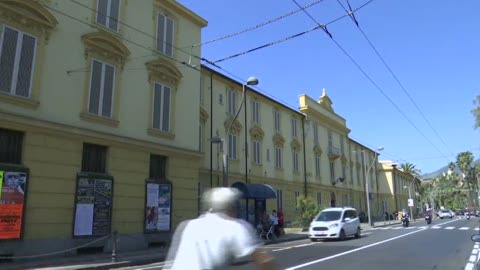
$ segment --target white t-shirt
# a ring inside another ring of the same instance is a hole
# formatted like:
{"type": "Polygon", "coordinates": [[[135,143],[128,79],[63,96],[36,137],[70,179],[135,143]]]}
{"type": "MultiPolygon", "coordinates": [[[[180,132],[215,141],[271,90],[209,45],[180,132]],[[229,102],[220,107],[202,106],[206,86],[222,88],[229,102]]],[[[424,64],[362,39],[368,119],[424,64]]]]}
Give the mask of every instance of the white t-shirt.
{"type": "Polygon", "coordinates": [[[251,254],[262,244],[255,235],[250,224],[242,220],[231,218],[223,214],[213,213],[208,213],[190,221],[185,226],[178,239],[178,247],[172,246],[171,249],[177,249],[169,252],[175,253],[169,255],[173,261],[169,269],[176,270],[182,270],[187,269],[192,270],[215,269],[223,269],[229,265],[235,260],[251,254]]]}

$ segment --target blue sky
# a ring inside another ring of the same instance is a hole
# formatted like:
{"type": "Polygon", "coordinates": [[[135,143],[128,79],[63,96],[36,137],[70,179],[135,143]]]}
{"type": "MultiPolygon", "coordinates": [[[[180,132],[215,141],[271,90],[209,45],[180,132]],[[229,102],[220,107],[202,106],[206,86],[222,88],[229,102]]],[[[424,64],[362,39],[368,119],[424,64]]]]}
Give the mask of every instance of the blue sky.
{"type": "MultiPolygon", "coordinates": [[[[381,158],[415,163],[423,172],[430,172],[454,160],[457,153],[466,150],[472,151],[476,158],[480,157],[479,132],[473,129],[472,102],[475,96],[479,94],[480,27],[480,1],[472,0],[453,1],[423,0],[375,0],[355,13],[360,26],[386,61],[445,143],[437,137],[368,44],[349,17],[327,26],[333,37],[360,65],[430,141],[424,138],[366,78],[338,48],[321,29],[294,39],[220,63],[221,67],[241,78],[246,78],[253,75],[260,79],[258,89],[293,107],[298,108],[298,95],[304,93],[316,98],[320,96],[324,87],[332,100],[335,111],[347,120],[347,125],[351,130],[350,137],[370,147],[385,146],[381,158]]],[[[202,31],[202,40],[207,41],[260,23],[280,16],[298,8],[292,0],[246,0],[240,1],[178,0],[184,5],[206,19],[210,24],[202,31]]],[[[312,28],[316,25],[302,11],[284,19],[247,33],[202,47],[202,56],[210,60],[215,60],[277,40],[312,28]]],[[[321,23],[326,23],[345,14],[336,0],[325,0],[306,10],[321,23]]],[[[367,0],[349,0],[354,9],[367,0]]],[[[315,0],[296,0],[301,6],[307,5],[315,0]]]]}

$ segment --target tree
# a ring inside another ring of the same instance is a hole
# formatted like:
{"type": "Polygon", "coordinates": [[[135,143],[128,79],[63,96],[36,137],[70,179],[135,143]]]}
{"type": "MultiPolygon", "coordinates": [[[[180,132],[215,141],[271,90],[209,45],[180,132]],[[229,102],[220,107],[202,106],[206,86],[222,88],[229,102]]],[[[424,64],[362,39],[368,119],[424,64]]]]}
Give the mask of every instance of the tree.
{"type": "Polygon", "coordinates": [[[455,162],[450,162],[448,165],[448,169],[453,172],[455,170],[456,166],[455,162]]]}
{"type": "Polygon", "coordinates": [[[480,96],[479,94],[473,102],[475,106],[475,107],[471,112],[473,115],[475,119],[475,121],[474,128],[476,129],[480,127],[480,96]]]}
{"type": "MultiPolygon", "coordinates": [[[[473,183],[471,167],[472,167],[472,163],[474,159],[474,157],[472,153],[468,151],[464,152],[462,152],[457,155],[457,159],[456,164],[465,177],[464,180],[466,183],[469,190],[471,191],[473,187],[472,183],[476,186],[476,183],[473,183]]],[[[468,205],[469,207],[473,206],[473,197],[471,192],[469,192],[468,201],[468,205]]]]}
{"type": "Polygon", "coordinates": [[[300,196],[298,203],[299,203],[300,213],[299,219],[300,225],[304,228],[308,228],[310,224],[321,209],[321,207],[317,205],[317,203],[310,197],[306,197],[302,196],[301,198],[300,196]]]}
{"type": "Polygon", "coordinates": [[[419,177],[420,175],[420,171],[415,165],[411,163],[406,162],[402,164],[401,163],[401,167],[403,171],[403,172],[413,177],[414,184],[415,188],[415,190],[419,191],[422,190],[421,181],[419,177]]]}

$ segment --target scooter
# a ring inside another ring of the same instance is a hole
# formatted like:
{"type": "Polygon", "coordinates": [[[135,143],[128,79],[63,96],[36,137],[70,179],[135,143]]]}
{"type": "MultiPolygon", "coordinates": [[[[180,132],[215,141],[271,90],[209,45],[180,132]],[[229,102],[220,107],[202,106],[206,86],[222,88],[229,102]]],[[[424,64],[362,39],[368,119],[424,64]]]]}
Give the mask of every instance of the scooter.
{"type": "Polygon", "coordinates": [[[471,219],[470,218],[470,213],[467,212],[466,217],[467,215],[467,220],[471,219]]]}
{"type": "Polygon", "coordinates": [[[432,219],[431,215],[425,215],[425,220],[427,224],[431,224],[432,220],[432,219]]]}
{"type": "Polygon", "coordinates": [[[409,225],[409,221],[408,217],[402,217],[402,226],[404,227],[408,227],[409,225]]]}

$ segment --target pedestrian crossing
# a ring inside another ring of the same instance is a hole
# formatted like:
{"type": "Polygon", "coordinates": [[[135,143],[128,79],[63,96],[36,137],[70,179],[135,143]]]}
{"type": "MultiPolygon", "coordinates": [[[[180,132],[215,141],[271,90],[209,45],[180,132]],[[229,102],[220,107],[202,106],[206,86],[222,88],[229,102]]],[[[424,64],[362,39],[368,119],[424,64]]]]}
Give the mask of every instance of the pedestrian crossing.
{"type": "Polygon", "coordinates": [[[479,226],[475,227],[475,226],[471,227],[459,226],[449,226],[435,225],[431,225],[429,226],[408,226],[410,227],[396,226],[382,227],[374,228],[373,230],[377,231],[396,230],[402,230],[423,229],[442,230],[457,231],[455,230],[464,231],[479,231],[479,226]]]}

